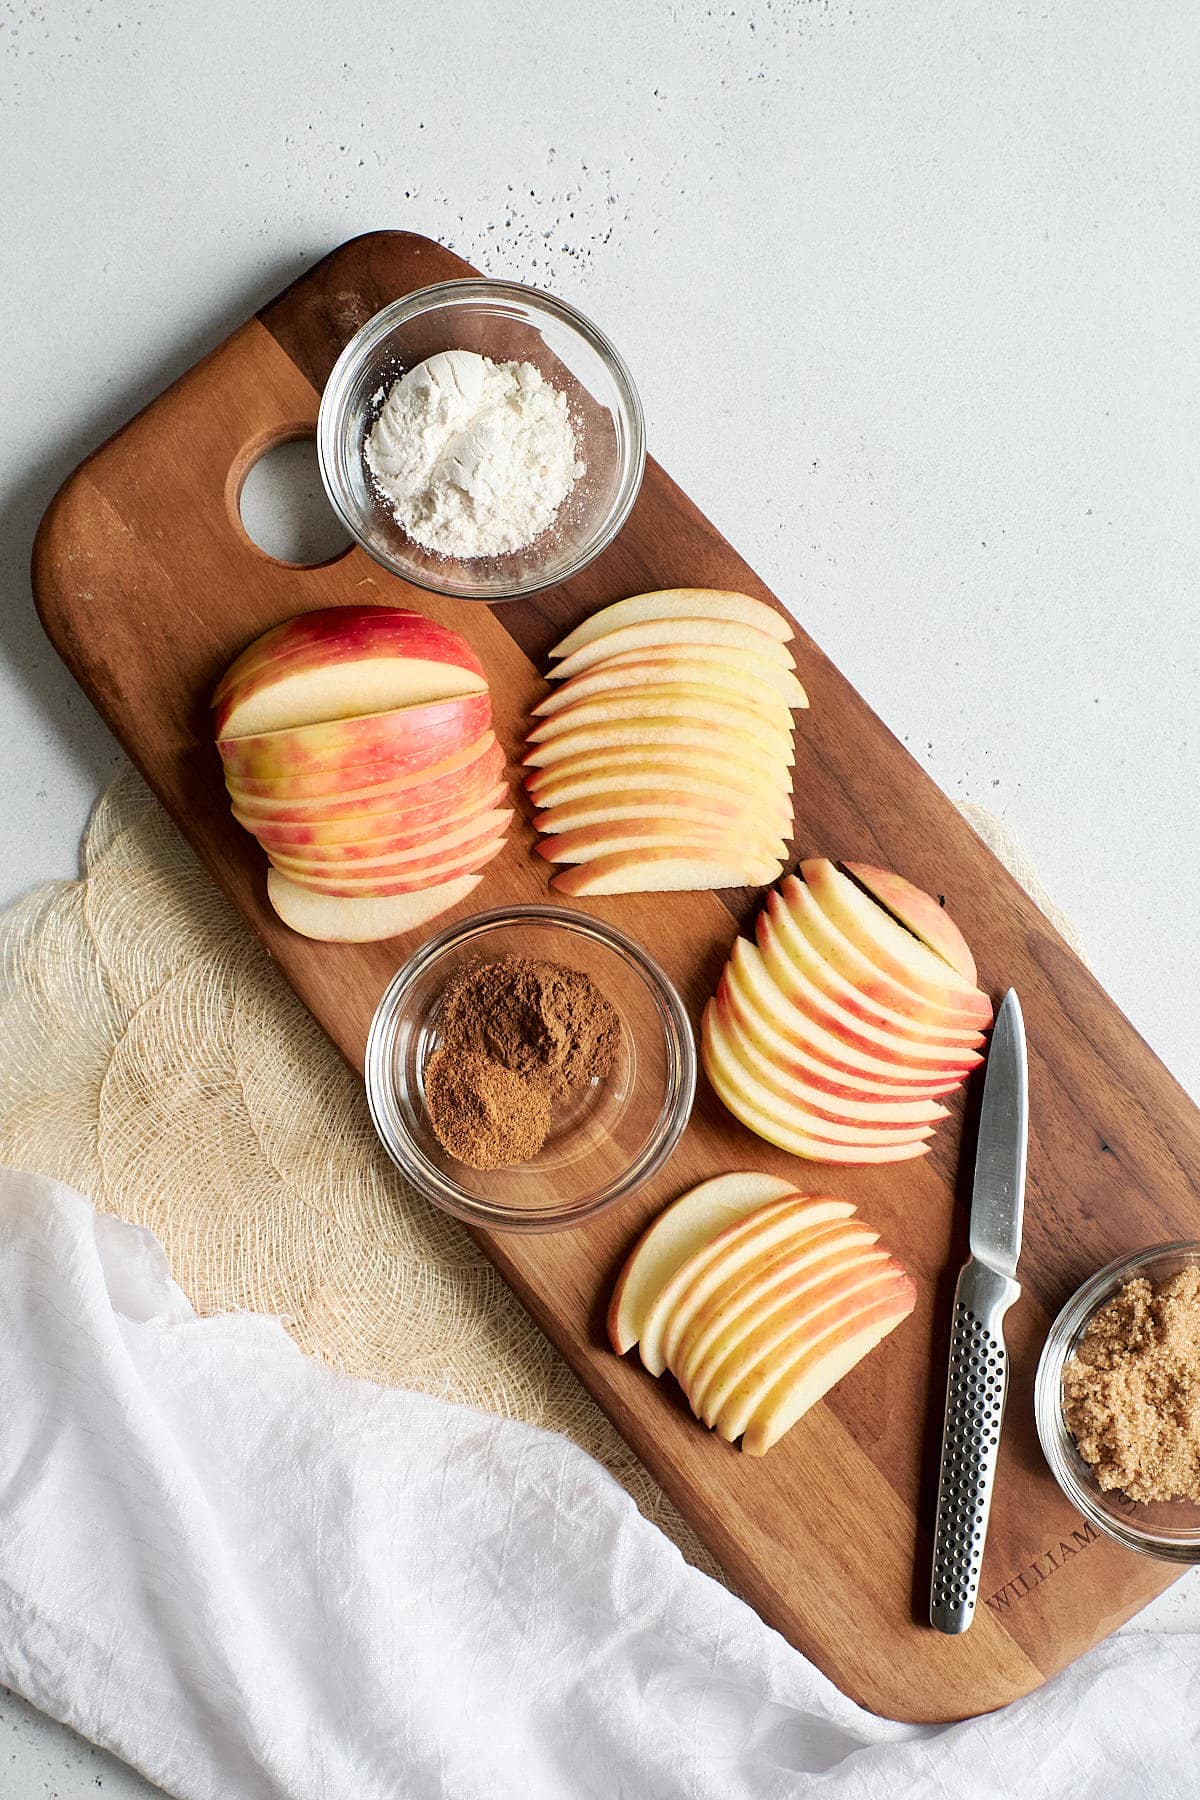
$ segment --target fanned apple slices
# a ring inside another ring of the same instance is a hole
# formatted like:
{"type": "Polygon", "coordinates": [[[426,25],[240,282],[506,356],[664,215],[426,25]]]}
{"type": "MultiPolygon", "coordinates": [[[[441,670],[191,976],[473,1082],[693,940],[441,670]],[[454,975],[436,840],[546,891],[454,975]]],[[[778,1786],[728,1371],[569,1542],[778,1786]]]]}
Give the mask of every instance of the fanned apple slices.
{"type": "Polygon", "coordinates": [[[960,930],[933,898],[894,873],[862,864],[846,864],[844,872],[826,859],[810,859],[769,894],[755,924],[755,943],[739,937],[701,1023],[702,1062],[715,1092],[742,1123],[773,1144],[813,1161],[848,1164],[897,1162],[923,1155],[946,1108],[942,1103],[980,1062],[985,1030],[992,1024],[992,1003],[977,985],[975,962],[960,930]]]}
{"type": "Polygon", "coordinates": [[[404,934],[464,900],[479,882],[481,869],[500,851],[511,812],[503,753],[491,729],[491,704],[483,668],[465,638],[405,608],[349,605],[303,615],[268,632],[247,648],[221,679],[213,698],[217,739],[235,817],[257,839],[269,858],[268,898],[283,923],[304,936],[331,941],[372,941],[404,934]]]}
{"type": "Polygon", "coordinates": [[[808,704],[786,645],[793,632],[783,615],[748,595],[712,590],[678,589],[632,596],[590,616],[555,648],[550,679],[560,684],[536,709],[524,759],[543,858],[562,865],[550,885],[574,896],[768,884],[780,874],[792,829],[792,711],[808,704]]]}
{"type": "Polygon", "coordinates": [[[645,1367],[653,1374],[674,1373],[696,1416],[729,1443],[740,1437],[746,1454],[763,1455],[821,1397],[910,1313],[915,1303],[915,1284],[844,1199],[797,1194],[786,1181],[751,1171],[718,1176],[687,1193],[657,1217],[635,1245],[616,1284],[608,1313],[609,1338],[618,1355],[637,1345],[645,1367]]]}

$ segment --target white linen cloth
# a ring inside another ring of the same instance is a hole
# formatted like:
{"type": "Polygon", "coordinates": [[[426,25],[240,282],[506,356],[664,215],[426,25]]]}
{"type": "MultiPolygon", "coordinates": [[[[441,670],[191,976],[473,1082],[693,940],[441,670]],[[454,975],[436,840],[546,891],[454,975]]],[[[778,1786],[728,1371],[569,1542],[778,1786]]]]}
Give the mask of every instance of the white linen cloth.
{"type": "Polygon", "coordinates": [[[1045,1688],[997,1715],[936,1731],[888,1723],[859,1710],[742,1603],[689,1566],[599,1466],[562,1438],[430,1399],[345,1378],[303,1357],[276,1322],[253,1314],[199,1319],[171,1278],[157,1241],[42,1177],[0,1171],[0,1680],[188,1800],[744,1800],[902,1796],[1181,1800],[1200,1788],[1200,1638],[1131,1636],[1110,1642],[1045,1688]]]}

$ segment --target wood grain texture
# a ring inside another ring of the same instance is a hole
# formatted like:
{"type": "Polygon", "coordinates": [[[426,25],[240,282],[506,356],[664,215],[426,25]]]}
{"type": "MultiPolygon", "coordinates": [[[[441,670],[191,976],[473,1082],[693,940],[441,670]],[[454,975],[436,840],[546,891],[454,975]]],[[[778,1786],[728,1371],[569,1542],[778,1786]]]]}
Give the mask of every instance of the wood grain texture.
{"type": "MultiPolygon", "coordinates": [[[[1117,1254],[1166,1238],[1198,1235],[1200,1116],[1133,1029],[945,798],[800,629],[793,648],[813,705],[797,728],[796,849],[892,866],[943,896],[975,949],[986,989],[1019,988],[1029,1029],[1033,1123],[1021,1301],[1008,1319],[1014,1378],[976,1624],[964,1639],[942,1639],[924,1624],[950,1292],[964,1249],[975,1087],[957,1101],[929,1159],[883,1170],[829,1170],[796,1161],[740,1128],[702,1083],[695,1118],[667,1172],[622,1208],[573,1233],[482,1238],[487,1253],[758,1611],[858,1701],[888,1716],[942,1721],[995,1707],[1031,1688],[1115,1627],[1171,1581],[1174,1571],[1100,1541],[1065,1501],[1043,1465],[1032,1422],[1031,1379],[1048,1319],[1082,1277],[1117,1254]],[[919,1280],[916,1314],[761,1461],[745,1458],[694,1425],[677,1390],[606,1350],[601,1323],[612,1276],[634,1235],[662,1203],[705,1175],[756,1166],[852,1199],[919,1280]]],[[[265,628],[308,608],[372,600],[408,603],[466,633],[489,671],[501,741],[515,758],[529,707],[546,692],[538,671],[549,645],[596,606],[639,590],[680,585],[734,587],[773,600],[749,568],[653,461],[629,524],[609,551],[577,579],[541,597],[491,608],[435,599],[388,576],[356,549],[317,569],[273,563],[241,532],[236,501],[243,473],[267,444],[314,427],[320,387],[349,336],[385,302],[428,282],[471,272],[454,254],[415,236],[379,232],[342,246],[243,327],[88,460],[61,490],[43,521],[33,558],[36,602],[51,640],[217,879],[345,1056],[359,1069],[375,1002],[413,942],[334,948],[292,936],[267,909],[262,853],[230,816],[208,727],[208,693],[231,658],[265,628]]],[[[625,896],[576,904],[634,933],[669,971],[696,1021],[755,894],[625,896]]],[[[511,901],[546,900],[548,867],[534,855],[528,808],[463,912],[511,901]]]]}

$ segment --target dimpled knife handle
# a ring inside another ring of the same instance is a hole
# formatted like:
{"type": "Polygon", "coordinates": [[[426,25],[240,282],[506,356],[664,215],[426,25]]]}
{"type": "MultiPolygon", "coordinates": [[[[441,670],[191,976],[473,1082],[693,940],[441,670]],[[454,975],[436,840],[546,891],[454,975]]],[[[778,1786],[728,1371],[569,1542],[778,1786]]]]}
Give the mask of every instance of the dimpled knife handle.
{"type": "Polygon", "coordinates": [[[1008,1359],[1002,1332],[1004,1314],[1019,1292],[1019,1285],[972,1259],[963,1268],[955,1292],[941,1466],[934,1538],[930,1612],[931,1625],[945,1634],[965,1632],[974,1617],[1008,1383],[1008,1359]]]}

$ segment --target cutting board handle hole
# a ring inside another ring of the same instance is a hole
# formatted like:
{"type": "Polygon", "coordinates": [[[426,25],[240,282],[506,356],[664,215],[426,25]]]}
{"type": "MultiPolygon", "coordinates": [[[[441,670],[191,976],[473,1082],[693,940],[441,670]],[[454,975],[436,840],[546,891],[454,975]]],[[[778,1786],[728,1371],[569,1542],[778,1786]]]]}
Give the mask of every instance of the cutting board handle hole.
{"type": "Polygon", "coordinates": [[[231,472],[229,500],[236,524],[256,549],[275,562],[300,569],[331,563],[346,552],[352,540],[329,503],[320,477],[315,438],[309,429],[294,429],[248,451],[231,472]]]}

